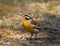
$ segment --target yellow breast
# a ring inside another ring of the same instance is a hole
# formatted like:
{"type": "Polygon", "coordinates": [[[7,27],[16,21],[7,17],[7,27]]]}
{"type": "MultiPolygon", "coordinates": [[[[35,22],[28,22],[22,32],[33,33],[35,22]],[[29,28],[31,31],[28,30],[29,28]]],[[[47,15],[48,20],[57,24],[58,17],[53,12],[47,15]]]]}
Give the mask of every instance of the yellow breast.
{"type": "Polygon", "coordinates": [[[34,33],[34,28],[33,30],[32,26],[28,20],[24,20],[23,25],[25,30],[31,33],[34,33]]]}

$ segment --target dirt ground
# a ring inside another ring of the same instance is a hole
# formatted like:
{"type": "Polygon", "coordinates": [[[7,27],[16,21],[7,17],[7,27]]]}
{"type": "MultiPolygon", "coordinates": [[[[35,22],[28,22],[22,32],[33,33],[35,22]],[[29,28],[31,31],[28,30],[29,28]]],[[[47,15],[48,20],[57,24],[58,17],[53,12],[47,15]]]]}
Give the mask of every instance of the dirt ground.
{"type": "MultiPolygon", "coordinates": [[[[0,36],[0,46],[60,46],[60,39],[55,38],[57,39],[55,39],[50,37],[46,34],[42,33],[38,34],[37,38],[34,38],[34,35],[30,40],[29,36],[30,38],[30,33],[18,31],[13,31],[6,29],[8,30],[7,32],[4,28],[2,36],[0,36]],[[45,36],[45,37],[44,38],[44,36],[45,36]]],[[[2,31],[2,30],[1,29],[1,31],[2,31]]]]}

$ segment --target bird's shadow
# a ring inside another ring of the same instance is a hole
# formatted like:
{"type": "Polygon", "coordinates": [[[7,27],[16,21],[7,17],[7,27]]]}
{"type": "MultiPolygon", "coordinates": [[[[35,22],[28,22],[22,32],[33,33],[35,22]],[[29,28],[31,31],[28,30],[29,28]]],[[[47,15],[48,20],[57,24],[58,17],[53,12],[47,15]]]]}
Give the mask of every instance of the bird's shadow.
{"type": "Polygon", "coordinates": [[[30,41],[30,43],[34,43],[34,42],[38,44],[38,43],[41,44],[39,43],[50,44],[60,44],[60,42],[55,40],[54,38],[49,39],[51,38],[27,38],[27,41],[30,41]],[[38,42],[39,40],[40,42],[38,42]],[[42,41],[43,42],[41,42],[41,41],[42,41]]]}
{"type": "Polygon", "coordinates": [[[27,38],[27,40],[42,40],[47,38],[27,38]]]}

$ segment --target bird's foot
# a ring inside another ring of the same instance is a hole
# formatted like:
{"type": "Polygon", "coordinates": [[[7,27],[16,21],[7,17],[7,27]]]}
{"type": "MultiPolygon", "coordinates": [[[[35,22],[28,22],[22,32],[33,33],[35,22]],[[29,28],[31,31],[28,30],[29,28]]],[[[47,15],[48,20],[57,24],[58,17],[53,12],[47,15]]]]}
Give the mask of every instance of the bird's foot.
{"type": "Polygon", "coordinates": [[[40,40],[40,38],[33,38],[36,40],[40,40]]]}
{"type": "Polygon", "coordinates": [[[27,38],[27,40],[35,40],[32,38],[27,38]]]}

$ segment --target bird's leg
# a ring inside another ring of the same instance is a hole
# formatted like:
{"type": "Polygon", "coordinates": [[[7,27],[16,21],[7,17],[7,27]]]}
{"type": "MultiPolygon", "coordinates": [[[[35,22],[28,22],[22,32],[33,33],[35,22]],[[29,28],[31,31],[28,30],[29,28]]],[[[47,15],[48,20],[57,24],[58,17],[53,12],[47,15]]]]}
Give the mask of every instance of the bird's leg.
{"type": "Polygon", "coordinates": [[[30,40],[33,35],[33,33],[31,33],[30,40]]]}
{"type": "Polygon", "coordinates": [[[35,39],[37,39],[37,32],[35,35],[35,39]]]}

